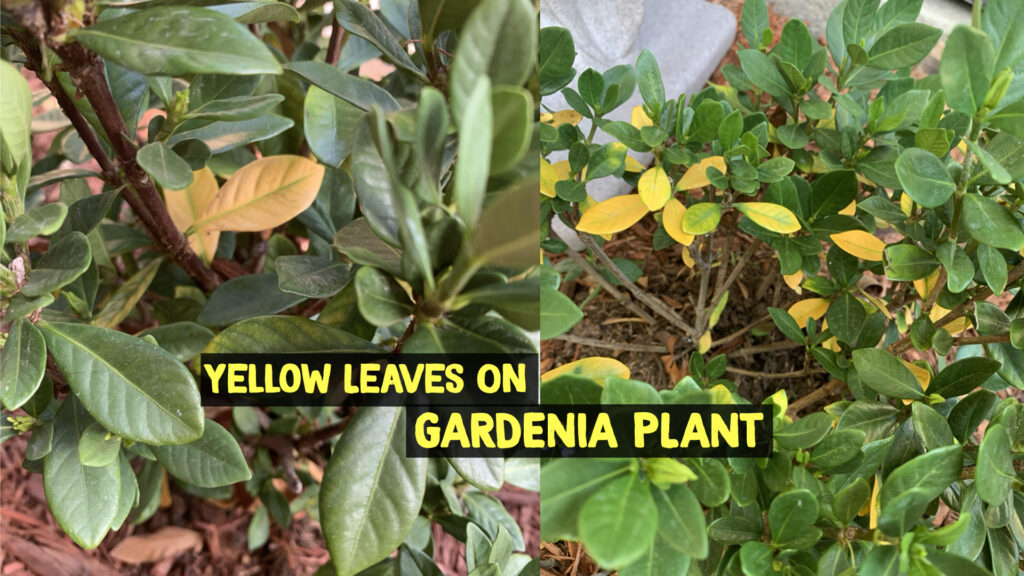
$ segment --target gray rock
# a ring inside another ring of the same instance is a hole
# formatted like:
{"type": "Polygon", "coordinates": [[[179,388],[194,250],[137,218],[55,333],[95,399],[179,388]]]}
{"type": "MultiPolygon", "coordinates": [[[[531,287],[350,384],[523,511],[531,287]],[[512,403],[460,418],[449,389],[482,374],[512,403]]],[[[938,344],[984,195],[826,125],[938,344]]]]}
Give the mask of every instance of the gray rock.
{"type": "MultiPolygon", "coordinates": [[[[657,58],[668,97],[695,93],[702,89],[735,39],[736,19],[728,9],[699,0],[643,0],[632,2],[617,0],[542,0],[540,26],[562,26],[572,31],[578,54],[575,66],[579,73],[591,67],[600,72],[619,64],[634,64],[643,48],[650,50],[657,58]]],[[[598,201],[630,192],[630,187],[620,180],[609,177],[587,183],[588,193],[598,201]]],[[[608,115],[607,119],[629,121],[632,109],[643,102],[637,90],[630,100],[608,115]]],[[[556,219],[554,225],[555,232],[575,250],[583,248],[575,234],[556,219]]],[[[570,108],[560,94],[544,97],[542,104],[549,110],[556,111],[570,108]]],[[[647,165],[652,158],[651,154],[630,153],[639,161],[647,165]]],[[[599,132],[596,141],[603,144],[611,139],[599,132]]],[[[552,162],[564,159],[567,154],[561,153],[551,158],[552,162]]],[[[581,126],[585,132],[589,130],[589,123],[585,118],[581,126]]]]}

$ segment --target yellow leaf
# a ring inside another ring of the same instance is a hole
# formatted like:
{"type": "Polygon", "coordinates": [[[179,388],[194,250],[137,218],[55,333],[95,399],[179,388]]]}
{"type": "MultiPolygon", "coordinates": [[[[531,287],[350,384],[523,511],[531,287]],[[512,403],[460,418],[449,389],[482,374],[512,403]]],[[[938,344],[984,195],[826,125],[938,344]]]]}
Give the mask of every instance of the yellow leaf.
{"type": "Polygon", "coordinates": [[[616,359],[604,357],[591,357],[575,361],[550,370],[541,375],[541,383],[545,382],[561,376],[571,375],[589,379],[603,386],[609,375],[625,379],[630,379],[630,370],[626,365],[616,359]]]}
{"type": "Polygon", "coordinates": [[[812,160],[811,173],[822,174],[829,172],[830,168],[821,160],[819,155],[814,155],[812,160]]]}
{"type": "MultiPolygon", "coordinates": [[[[951,322],[943,327],[946,330],[952,335],[956,335],[961,333],[971,327],[971,323],[968,317],[962,317],[951,322]]],[[[951,311],[938,305],[934,305],[928,317],[934,322],[940,319],[951,311]]]]}
{"type": "Polygon", "coordinates": [[[911,215],[913,207],[913,201],[908,194],[904,193],[900,199],[900,206],[901,210],[905,215],[909,217],[911,215]]]}
{"type": "MultiPolygon", "coordinates": [[[[170,217],[179,231],[186,232],[204,212],[218,192],[218,185],[214,174],[209,168],[205,167],[193,173],[193,181],[187,188],[179,190],[165,190],[165,200],[170,217]]],[[[190,248],[207,263],[211,262],[216,251],[220,232],[216,230],[200,229],[188,237],[190,248]]]]}
{"type": "Polygon", "coordinates": [[[574,110],[570,109],[559,111],[552,113],[546,113],[541,115],[541,122],[547,124],[557,127],[563,124],[577,125],[582,120],[582,115],[574,110]]]}
{"type": "Polygon", "coordinates": [[[681,254],[682,254],[682,259],[685,265],[689,268],[694,268],[695,263],[691,255],[688,250],[684,249],[681,254]]]}
{"type": "Polygon", "coordinates": [[[664,206],[671,196],[672,192],[671,183],[664,169],[660,166],[655,166],[645,172],[640,178],[638,184],[638,192],[645,205],[652,211],[659,210],[664,206]]]}
{"type": "Polygon", "coordinates": [[[830,301],[824,298],[808,298],[795,303],[786,311],[797,321],[797,325],[804,326],[808,317],[817,320],[824,316],[830,306],[830,301]]]}
{"type": "Polygon", "coordinates": [[[557,171],[543,156],[540,160],[540,193],[550,198],[556,197],[555,184],[559,180],[557,171]]]}
{"type": "Polygon", "coordinates": [[[653,126],[653,121],[648,116],[646,112],[644,111],[642,106],[636,106],[632,109],[631,116],[631,122],[632,126],[639,130],[646,126],[653,126]]]}
{"type": "Polygon", "coordinates": [[[854,216],[856,212],[856,204],[857,206],[856,200],[850,202],[846,207],[839,211],[839,215],[854,216]]]}
{"type": "Polygon", "coordinates": [[[708,168],[713,167],[717,168],[720,172],[725,173],[726,169],[725,159],[721,156],[713,156],[704,159],[689,168],[679,181],[676,187],[677,190],[689,190],[703,187],[711,184],[706,174],[708,168]]]}
{"type": "Polygon", "coordinates": [[[638,161],[632,157],[627,155],[625,161],[625,171],[629,172],[638,173],[645,171],[645,166],[638,161]]]}
{"type": "Polygon", "coordinates": [[[802,290],[801,283],[804,277],[802,270],[797,272],[789,275],[784,275],[784,281],[792,290],[798,294],[802,294],[802,290]]]}
{"type": "Polygon", "coordinates": [[[921,297],[921,298],[926,299],[936,284],[939,276],[939,270],[937,269],[927,277],[918,279],[913,282],[915,289],[921,297]]]}
{"type": "MultiPolygon", "coordinates": [[[[593,197],[588,194],[582,202],[578,203],[578,207],[580,211],[581,216],[589,210],[598,204],[598,203],[593,197]]],[[[599,236],[603,238],[607,241],[611,240],[614,234],[600,234],[599,236]]]]}
{"type": "Polygon", "coordinates": [[[704,333],[700,338],[698,344],[698,349],[699,353],[703,354],[707,352],[711,347],[712,342],[712,338],[710,330],[704,333]]]}
{"type": "MultiPolygon", "coordinates": [[[[713,386],[709,391],[711,392],[711,403],[719,405],[731,405],[735,403],[732,393],[727,387],[721,384],[713,386]]],[[[706,333],[709,339],[710,341],[710,333],[706,333]]]]}
{"type": "Polygon", "coordinates": [[[594,234],[611,234],[625,230],[640,220],[649,211],[638,193],[614,197],[597,204],[585,212],[576,226],[578,231],[594,234]]]}
{"type": "Polygon", "coordinates": [[[870,500],[865,506],[866,510],[862,510],[860,515],[869,514],[869,529],[874,530],[877,526],[877,521],[878,511],[877,502],[879,490],[879,484],[877,478],[872,478],[872,491],[870,500]]]}
{"type": "Polygon", "coordinates": [[[852,255],[859,258],[870,261],[881,261],[884,248],[886,246],[884,242],[866,231],[858,230],[852,230],[829,235],[833,242],[843,250],[852,255]]]}
{"type": "MultiPolygon", "coordinates": [[[[869,179],[857,172],[856,177],[858,181],[866,186],[877,187],[877,185],[869,179]]],[[[850,206],[848,206],[838,213],[845,215],[853,215],[855,211],[850,209],[850,206]]],[[[853,205],[855,209],[855,201],[853,205]]]]}
{"type": "Polygon", "coordinates": [[[681,244],[687,246],[691,245],[694,239],[693,235],[683,232],[682,227],[682,221],[686,211],[686,207],[678,200],[674,198],[670,198],[664,206],[662,213],[662,223],[670,237],[681,244]]]}
{"type": "Polygon", "coordinates": [[[777,204],[765,202],[745,202],[735,204],[734,207],[758,225],[770,231],[782,234],[787,234],[799,231],[801,227],[797,218],[789,209],[777,204]]]}
{"type": "Polygon", "coordinates": [[[244,231],[260,231],[275,227],[291,220],[311,205],[319,190],[325,171],[323,166],[304,157],[291,155],[280,155],[261,158],[244,166],[228,179],[203,213],[201,218],[192,225],[192,229],[244,231]]]}
{"type": "MultiPolygon", "coordinates": [[[[931,372],[927,369],[918,365],[901,359],[903,363],[914,375],[923,390],[927,390],[931,377],[931,372]]],[[[902,399],[904,405],[909,405],[914,401],[911,399],[902,399]]]]}

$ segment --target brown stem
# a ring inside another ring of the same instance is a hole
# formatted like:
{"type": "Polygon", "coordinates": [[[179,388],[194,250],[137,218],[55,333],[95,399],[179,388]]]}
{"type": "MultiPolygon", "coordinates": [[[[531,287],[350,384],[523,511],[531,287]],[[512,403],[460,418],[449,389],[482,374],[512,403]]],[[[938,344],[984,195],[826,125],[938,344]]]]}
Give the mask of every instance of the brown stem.
{"type": "Polygon", "coordinates": [[[769,352],[794,348],[799,348],[804,346],[802,342],[788,341],[789,340],[774,343],[743,348],[726,354],[731,357],[744,357],[766,352],[769,352]]]}
{"type": "MultiPolygon", "coordinates": [[[[960,478],[964,480],[969,479],[974,479],[976,471],[976,466],[966,466],[962,471],[960,478]]],[[[1013,467],[1016,472],[1020,472],[1024,471],[1024,460],[1013,460],[1013,467]]]]}
{"type": "Polygon", "coordinates": [[[766,315],[761,317],[740,329],[722,338],[714,340],[711,345],[713,347],[721,346],[745,334],[765,322],[771,319],[770,315],[766,315]]]}
{"type": "Polygon", "coordinates": [[[114,149],[117,162],[131,186],[138,194],[149,215],[149,222],[141,216],[160,246],[207,292],[214,290],[220,283],[220,278],[198,258],[172,221],[161,196],[155,185],[143,169],[137,164],[135,145],[119,112],[104,76],[102,60],[79,44],[55,44],[54,48],[62,59],[76,85],[89,101],[96,113],[99,121],[114,149]]]}
{"type": "Polygon", "coordinates": [[[565,334],[552,339],[595,348],[635,352],[642,352],[662,354],[670,353],[669,348],[661,346],[623,343],[591,338],[582,337],[565,334]]]}
{"type": "Polygon", "coordinates": [[[347,418],[339,422],[320,428],[298,440],[295,445],[296,449],[300,450],[307,447],[313,447],[333,437],[342,433],[352,418],[347,418]]]}
{"type": "Polygon", "coordinates": [[[845,383],[838,379],[833,379],[821,387],[797,399],[788,406],[787,414],[792,417],[805,408],[829,397],[830,396],[839,392],[845,387],[845,383]]]}
{"type": "Polygon", "coordinates": [[[1010,338],[1008,334],[1002,335],[965,336],[953,338],[953,344],[956,345],[983,344],[994,343],[1003,343],[1010,342],[1010,338]]]}
{"type": "Polygon", "coordinates": [[[582,255],[570,249],[567,253],[571,259],[603,289],[617,300],[617,301],[649,324],[655,324],[655,319],[651,316],[623,294],[610,282],[596,270],[591,265],[582,255]]]}
{"type": "Polygon", "coordinates": [[[771,373],[752,371],[731,367],[727,367],[725,371],[734,374],[762,379],[776,379],[797,378],[810,375],[825,373],[825,371],[820,369],[809,369],[805,368],[800,370],[782,373],[771,373]]]}
{"type": "Polygon", "coordinates": [[[325,62],[333,66],[337,64],[339,60],[341,52],[347,39],[343,29],[336,18],[332,17],[331,29],[331,33],[326,53],[325,62]]]}

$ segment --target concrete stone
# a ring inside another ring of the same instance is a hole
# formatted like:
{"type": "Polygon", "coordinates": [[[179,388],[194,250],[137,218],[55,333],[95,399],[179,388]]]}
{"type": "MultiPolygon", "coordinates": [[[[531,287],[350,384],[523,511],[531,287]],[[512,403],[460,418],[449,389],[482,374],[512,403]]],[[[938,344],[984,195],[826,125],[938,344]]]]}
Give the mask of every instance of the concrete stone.
{"type": "MultiPolygon", "coordinates": [[[[572,31],[578,54],[575,65],[579,74],[589,67],[601,72],[620,64],[634,64],[641,51],[646,48],[657,57],[667,97],[696,93],[704,87],[735,39],[736,19],[728,9],[699,0],[641,0],[633,2],[618,0],[543,0],[541,7],[541,27],[560,26],[572,31]]],[[[587,192],[598,201],[630,192],[630,186],[615,178],[604,178],[587,183],[587,192]]],[[[638,89],[630,100],[608,115],[607,119],[629,121],[632,108],[643,103],[638,89]]],[[[582,249],[576,234],[555,219],[555,232],[575,250],[582,249]]],[[[547,109],[555,111],[570,108],[559,93],[544,98],[542,103],[547,109]]],[[[639,162],[646,164],[652,159],[652,155],[630,152],[639,162]]],[[[606,143],[611,139],[599,132],[595,142],[606,143]]],[[[567,154],[561,153],[551,157],[552,162],[564,159],[567,154]]],[[[585,118],[581,126],[585,133],[589,130],[589,123],[585,118]]]]}
{"type": "MultiPolygon", "coordinates": [[[[768,0],[774,9],[781,15],[793,18],[799,18],[804,20],[815,37],[824,38],[826,34],[826,25],[829,14],[839,4],[840,0],[768,0]]],[[[971,8],[969,4],[960,0],[924,0],[921,13],[918,21],[942,29],[946,35],[959,23],[969,24],[971,20],[971,8]]]]}

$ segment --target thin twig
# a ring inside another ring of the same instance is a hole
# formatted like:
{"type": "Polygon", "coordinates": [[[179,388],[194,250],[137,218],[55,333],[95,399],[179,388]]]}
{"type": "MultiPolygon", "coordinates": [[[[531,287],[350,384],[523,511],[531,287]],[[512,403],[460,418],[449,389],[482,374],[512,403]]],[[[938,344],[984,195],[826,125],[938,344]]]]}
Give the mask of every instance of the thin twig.
{"type": "Polygon", "coordinates": [[[661,346],[623,343],[565,334],[552,339],[570,343],[596,348],[634,352],[641,352],[663,354],[667,354],[671,352],[667,347],[661,346]]]}
{"type": "Polygon", "coordinates": [[[727,372],[739,375],[763,379],[776,379],[797,378],[812,375],[826,373],[821,369],[803,369],[796,371],[781,373],[771,373],[752,371],[731,367],[726,367],[727,372]]]}
{"type": "Polygon", "coordinates": [[[738,330],[722,338],[712,341],[711,347],[720,346],[744,335],[763,323],[771,319],[770,315],[766,315],[750,323],[738,330]]]}
{"type": "Polygon", "coordinates": [[[649,295],[629,279],[618,267],[614,262],[596,243],[588,234],[580,234],[579,237],[586,247],[592,251],[597,257],[632,295],[653,311],[687,334],[695,338],[699,336],[693,327],[686,323],[675,311],[659,300],[649,295]]]}
{"type": "Polygon", "coordinates": [[[650,324],[655,324],[654,318],[635,303],[623,294],[601,274],[580,254],[572,250],[566,250],[569,257],[589,276],[595,280],[599,285],[603,289],[632,312],[643,319],[650,324]]]}
{"type": "Polygon", "coordinates": [[[804,343],[786,340],[784,341],[768,344],[743,348],[727,353],[728,357],[744,357],[762,353],[803,347],[804,343]]]}
{"type": "Polygon", "coordinates": [[[832,379],[823,386],[814,390],[808,394],[800,397],[790,404],[787,413],[790,417],[795,417],[797,413],[804,409],[841,391],[846,386],[844,381],[837,379],[832,379]]]}
{"type": "Polygon", "coordinates": [[[738,280],[745,266],[752,258],[758,247],[756,242],[752,242],[744,252],[739,261],[733,268],[729,276],[721,286],[717,289],[711,305],[709,309],[714,310],[733,284],[738,280]]]}
{"type": "Polygon", "coordinates": [[[1003,335],[993,335],[967,336],[957,337],[953,338],[953,345],[987,344],[992,343],[1005,343],[1010,342],[1010,337],[1007,333],[1003,335]]]}

